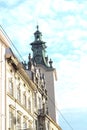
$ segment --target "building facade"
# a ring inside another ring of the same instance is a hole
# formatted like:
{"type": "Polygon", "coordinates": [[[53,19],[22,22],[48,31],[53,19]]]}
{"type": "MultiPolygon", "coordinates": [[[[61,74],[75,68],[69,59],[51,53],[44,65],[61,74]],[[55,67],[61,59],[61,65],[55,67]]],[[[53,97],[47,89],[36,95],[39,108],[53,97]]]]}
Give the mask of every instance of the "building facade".
{"type": "Polygon", "coordinates": [[[23,68],[22,64],[18,61],[16,57],[15,58],[10,48],[7,48],[6,51],[6,89],[7,93],[6,100],[6,115],[8,123],[7,121],[6,124],[6,128],[8,128],[10,130],[17,130],[26,129],[28,128],[32,130],[34,127],[34,119],[33,112],[34,114],[33,99],[34,91],[36,90],[36,86],[30,81],[29,77],[23,68]]]}
{"type": "Polygon", "coordinates": [[[0,30],[0,128],[1,130],[5,130],[6,128],[5,124],[6,122],[6,108],[5,110],[6,102],[6,68],[5,55],[5,51],[8,46],[9,48],[9,43],[6,36],[5,35],[3,30],[2,29],[1,27],[0,30]]]}
{"type": "MultiPolygon", "coordinates": [[[[27,68],[25,64],[20,62],[16,56],[14,54],[10,47],[10,42],[8,38],[1,29],[0,31],[0,119],[1,117],[0,124],[0,130],[61,130],[61,128],[59,126],[55,121],[56,120],[52,118],[49,113],[49,106],[48,102],[49,102],[47,87],[46,88],[47,83],[46,79],[46,75],[42,69],[36,65],[31,58],[30,53],[29,56],[29,61],[27,65],[27,68]]],[[[53,67],[51,71],[54,71],[53,67]]]]}

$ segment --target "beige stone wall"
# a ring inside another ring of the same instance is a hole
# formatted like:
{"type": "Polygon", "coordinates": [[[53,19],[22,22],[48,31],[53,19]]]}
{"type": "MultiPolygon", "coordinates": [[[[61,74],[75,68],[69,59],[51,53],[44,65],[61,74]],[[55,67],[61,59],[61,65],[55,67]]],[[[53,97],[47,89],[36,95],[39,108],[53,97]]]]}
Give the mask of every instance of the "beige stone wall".
{"type": "Polygon", "coordinates": [[[7,130],[8,130],[9,127],[10,129],[9,122],[10,122],[9,117],[9,109],[12,109],[13,111],[13,115],[16,121],[17,122],[13,122],[14,126],[14,130],[17,130],[19,128],[17,120],[17,113],[20,113],[21,119],[21,129],[25,128],[24,127],[23,123],[24,121],[23,122],[24,118],[25,118],[27,126],[28,129],[29,125],[29,122],[31,126],[33,129],[33,117],[34,119],[33,115],[34,111],[33,106],[33,91],[29,85],[26,81],[24,77],[18,72],[15,72],[14,68],[7,63],[7,69],[6,67],[7,74],[6,79],[7,77],[6,81],[7,95],[6,94],[7,100],[6,106],[7,105],[6,111],[7,115],[6,113],[7,121],[6,120],[7,124],[7,127],[6,125],[7,130]],[[9,90],[9,79],[12,78],[13,86],[13,94],[12,96],[9,90]],[[20,101],[17,99],[17,88],[20,83],[21,98],[20,101]],[[24,106],[23,101],[24,103],[23,96],[24,92],[26,96],[26,106],[24,106]],[[28,101],[29,97],[31,101],[31,109],[30,111],[28,105],[28,101]]]}
{"type": "Polygon", "coordinates": [[[53,118],[51,119],[55,119],[53,120],[56,121],[56,117],[55,106],[55,96],[54,83],[54,78],[53,71],[46,71],[45,73],[46,81],[48,96],[48,106],[49,112],[49,116],[53,118]]]}
{"type": "Polygon", "coordinates": [[[38,66],[39,69],[44,73],[46,81],[46,87],[48,95],[48,107],[49,115],[55,122],[56,120],[56,115],[55,102],[55,90],[54,83],[55,79],[54,70],[50,71],[52,70],[48,70],[46,69],[42,66],[38,66]]]}
{"type": "Polygon", "coordinates": [[[0,130],[1,130],[5,129],[6,117],[6,113],[5,109],[6,105],[6,83],[5,85],[6,77],[6,71],[5,56],[5,50],[7,46],[9,46],[7,42],[7,40],[4,35],[2,31],[1,30],[0,28],[0,130]]]}

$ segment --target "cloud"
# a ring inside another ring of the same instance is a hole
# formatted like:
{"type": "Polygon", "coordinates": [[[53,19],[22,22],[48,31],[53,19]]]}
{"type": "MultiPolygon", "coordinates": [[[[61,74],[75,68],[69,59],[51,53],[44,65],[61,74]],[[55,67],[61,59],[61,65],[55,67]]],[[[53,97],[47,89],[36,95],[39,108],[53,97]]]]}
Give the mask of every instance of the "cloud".
{"type": "Polygon", "coordinates": [[[79,10],[79,9],[83,9],[84,5],[83,3],[85,2],[83,1],[84,2],[80,4],[78,1],[69,0],[71,1],[67,0],[57,0],[59,1],[55,0],[52,2],[53,8],[55,11],[66,12],[72,11],[77,13],[79,10]]]}
{"type": "Polygon", "coordinates": [[[58,73],[58,83],[57,81],[55,86],[56,91],[56,99],[58,103],[58,105],[60,109],[71,108],[87,108],[87,103],[85,102],[86,96],[87,86],[86,88],[87,84],[87,73],[86,69],[87,63],[86,64],[87,59],[87,55],[85,54],[81,55],[81,56],[79,61],[75,61],[69,60],[65,57],[65,60],[64,57],[60,55],[58,56],[61,57],[62,57],[60,63],[59,61],[56,65],[58,69],[57,71],[58,73]],[[59,96],[59,100],[58,98],[59,96]]]}

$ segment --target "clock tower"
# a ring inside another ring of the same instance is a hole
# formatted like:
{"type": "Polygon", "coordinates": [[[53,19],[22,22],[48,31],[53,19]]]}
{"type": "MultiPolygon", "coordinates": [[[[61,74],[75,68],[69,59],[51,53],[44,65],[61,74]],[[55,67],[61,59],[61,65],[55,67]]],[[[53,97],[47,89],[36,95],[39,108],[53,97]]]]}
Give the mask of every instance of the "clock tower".
{"type": "Polygon", "coordinates": [[[47,42],[42,41],[42,34],[39,30],[39,26],[37,24],[37,29],[35,33],[34,34],[34,43],[33,41],[30,45],[32,46],[33,55],[32,59],[33,63],[36,63],[36,67],[41,70],[44,74],[45,75],[46,87],[48,94],[48,109],[49,115],[55,122],[56,120],[56,116],[55,101],[55,93],[54,84],[54,80],[57,79],[56,76],[56,70],[57,69],[53,68],[52,63],[53,63],[51,59],[49,60],[47,55],[46,57],[46,48],[47,48],[45,44],[47,42]]]}
{"type": "Polygon", "coordinates": [[[35,33],[34,34],[35,39],[34,42],[31,43],[33,54],[33,59],[36,63],[37,64],[42,64],[46,66],[48,66],[48,63],[46,55],[45,57],[46,49],[45,51],[46,47],[45,43],[46,42],[42,41],[42,34],[39,30],[39,28],[37,24],[37,29],[35,33]]]}

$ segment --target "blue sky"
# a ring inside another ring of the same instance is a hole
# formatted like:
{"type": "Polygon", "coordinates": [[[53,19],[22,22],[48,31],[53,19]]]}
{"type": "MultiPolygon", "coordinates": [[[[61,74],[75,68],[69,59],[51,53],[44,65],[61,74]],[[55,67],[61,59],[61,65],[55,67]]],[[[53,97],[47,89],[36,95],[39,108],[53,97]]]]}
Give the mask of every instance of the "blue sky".
{"type": "MultiPolygon", "coordinates": [[[[47,49],[47,55],[54,61],[53,64],[57,71],[58,79],[58,80],[55,84],[56,98],[56,102],[58,109],[63,113],[65,117],[71,125],[74,130],[78,129],[83,130],[81,129],[87,130],[87,128],[84,115],[87,115],[87,100],[86,102],[87,96],[87,0],[0,0],[0,23],[14,44],[20,52],[20,53],[26,61],[27,59],[28,53],[31,52],[31,48],[29,44],[30,43],[34,40],[33,33],[35,32],[37,23],[39,24],[40,31],[42,32],[43,36],[43,41],[46,41],[47,49]],[[80,117],[79,119],[80,113],[81,112],[81,116],[83,116],[83,123],[81,123],[82,121],[80,117]],[[77,109],[81,111],[79,113],[78,113],[77,109]],[[69,119],[66,117],[70,116],[69,119]],[[20,48],[22,47],[23,49],[20,48]],[[74,115],[75,112],[75,117],[74,115]]],[[[66,129],[66,125],[65,125],[60,121],[63,130],[66,129]]],[[[71,129],[69,126],[69,130],[71,129]]]]}

